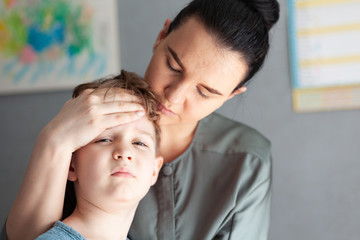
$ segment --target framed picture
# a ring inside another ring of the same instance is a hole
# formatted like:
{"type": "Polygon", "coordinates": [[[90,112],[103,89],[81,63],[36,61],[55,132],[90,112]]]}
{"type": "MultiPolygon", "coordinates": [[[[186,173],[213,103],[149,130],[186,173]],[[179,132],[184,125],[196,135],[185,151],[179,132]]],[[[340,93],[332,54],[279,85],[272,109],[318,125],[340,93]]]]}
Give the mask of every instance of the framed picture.
{"type": "Polygon", "coordinates": [[[356,109],[360,109],[360,17],[359,13],[360,7],[360,0],[338,0],[334,1],[312,0],[288,0],[289,39],[293,95],[293,109],[297,112],[310,112],[344,110],[356,109]]]}
{"type": "Polygon", "coordinates": [[[79,84],[112,74],[118,74],[120,69],[119,39],[116,8],[116,0],[19,0],[0,1],[0,94],[8,94],[49,90],[70,89],[79,84]]]}

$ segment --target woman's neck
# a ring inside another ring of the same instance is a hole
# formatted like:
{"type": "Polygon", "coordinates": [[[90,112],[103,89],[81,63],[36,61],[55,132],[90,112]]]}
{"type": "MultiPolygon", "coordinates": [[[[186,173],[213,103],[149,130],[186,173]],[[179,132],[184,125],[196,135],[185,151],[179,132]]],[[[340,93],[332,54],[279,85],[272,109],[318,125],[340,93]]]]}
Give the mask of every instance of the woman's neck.
{"type": "Polygon", "coordinates": [[[128,232],[134,216],[137,205],[131,208],[127,207],[123,209],[116,211],[105,211],[91,204],[84,206],[80,204],[75,209],[73,213],[67,218],[63,220],[64,223],[71,227],[78,232],[88,240],[95,239],[105,239],[126,240],[128,232]]]}
{"type": "Polygon", "coordinates": [[[161,133],[160,150],[160,154],[164,159],[164,163],[168,163],[174,160],[184,152],[188,148],[192,141],[197,128],[198,122],[186,124],[178,125],[161,125],[161,133]]]}

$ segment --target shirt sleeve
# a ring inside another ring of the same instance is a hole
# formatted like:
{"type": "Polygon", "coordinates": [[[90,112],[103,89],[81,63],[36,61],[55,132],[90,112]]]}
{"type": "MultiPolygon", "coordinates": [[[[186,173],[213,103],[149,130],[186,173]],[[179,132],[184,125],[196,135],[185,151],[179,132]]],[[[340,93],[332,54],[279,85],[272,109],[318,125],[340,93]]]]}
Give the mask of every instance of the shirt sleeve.
{"type": "Polygon", "coordinates": [[[264,240],[268,239],[268,235],[270,222],[271,184],[271,158],[264,162],[260,160],[254,172],[254,181],[244,199],[239,202],[233,215],[218,233],[214,239],[221,239],[236,240],[240,239],[253,240],[264,240]]]}

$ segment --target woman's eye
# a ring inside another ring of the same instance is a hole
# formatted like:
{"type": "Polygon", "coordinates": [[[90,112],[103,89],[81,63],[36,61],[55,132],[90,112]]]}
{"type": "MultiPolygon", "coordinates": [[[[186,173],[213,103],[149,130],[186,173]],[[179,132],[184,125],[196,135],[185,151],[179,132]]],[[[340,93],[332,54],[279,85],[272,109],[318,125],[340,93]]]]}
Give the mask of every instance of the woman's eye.
{"type": "Polygon", "coordinates": [[[181,71],[182,70],[175,69],[170,63],[170,61],[168,57],[166,62],[169,69],[175,72],[176,72],[180,73],[181,71]]]}
{"type": "Polygon", "coordinates": [[[199,87],[197,87],[197,90],[200,96],[204,98],[209,98],[209,96],[205,95],[199,87]]]}
{"type": "Polygon", "coordinates": [[[137,142],[133,142],[134,145],[143,146],[143,147],[147,147],[148,146],[144,143],[140,141],[135,141],[137,142]]]}
{"type": "Polygon", "coordinates": [[[102,138],[104,139],[100,139],[94,142],[97,142],[95,143],[107,142],[111,142],[111,140],[106,138],[102,138]]]}

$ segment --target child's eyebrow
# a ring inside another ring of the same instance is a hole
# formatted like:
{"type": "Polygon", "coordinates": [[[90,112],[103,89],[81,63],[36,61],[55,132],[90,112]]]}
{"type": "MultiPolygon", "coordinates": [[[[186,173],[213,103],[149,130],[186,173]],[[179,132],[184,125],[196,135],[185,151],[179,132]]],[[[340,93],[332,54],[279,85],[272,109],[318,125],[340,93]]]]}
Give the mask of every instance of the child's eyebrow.
{"type": "Polygon", "coordinates": [[[140,134],[145,135],[149,137],[154,141],[155,141],[155,138],[154,133],[149,133],[149,132],[139,128],[137,128],[137,130],[140,134]]]}

